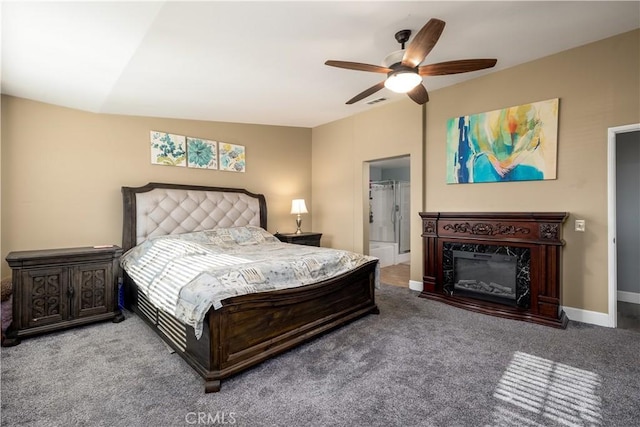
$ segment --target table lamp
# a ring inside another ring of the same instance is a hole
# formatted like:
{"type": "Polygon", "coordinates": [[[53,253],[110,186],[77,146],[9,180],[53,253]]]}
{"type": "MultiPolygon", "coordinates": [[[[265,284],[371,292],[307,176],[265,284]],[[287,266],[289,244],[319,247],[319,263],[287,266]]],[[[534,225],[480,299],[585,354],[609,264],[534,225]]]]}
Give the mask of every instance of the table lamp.
{"type": "Polygon", "coordinates": [[[293,199],[291,209],[291,214],[297,214],[296,224],[297,228],[296,234],[302,233],[301,228],[301,214],[308,213],[305,203],[305,199],[293,199]]]}

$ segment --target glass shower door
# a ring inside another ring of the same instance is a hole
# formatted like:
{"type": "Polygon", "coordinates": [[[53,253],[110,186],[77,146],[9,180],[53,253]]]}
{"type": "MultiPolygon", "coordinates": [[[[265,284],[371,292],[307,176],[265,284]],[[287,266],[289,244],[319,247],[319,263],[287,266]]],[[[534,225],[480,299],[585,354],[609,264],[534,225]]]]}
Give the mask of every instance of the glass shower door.
{"type": "Polygon", "coordinates": [[[394,185],[392,181],[379,181],[371,184],[371,205],[370,228],[370,240],[386,242],[395,242],[396,235],[395,226],[395,215],[394,208],[395,204],[394,185]]]}
{"type": "Polygon", "coordinates": [[[400,182],[396,183],[396,237],[398,244],[398,253],[406,253],[410,251],[410,182],[400,182]]]}

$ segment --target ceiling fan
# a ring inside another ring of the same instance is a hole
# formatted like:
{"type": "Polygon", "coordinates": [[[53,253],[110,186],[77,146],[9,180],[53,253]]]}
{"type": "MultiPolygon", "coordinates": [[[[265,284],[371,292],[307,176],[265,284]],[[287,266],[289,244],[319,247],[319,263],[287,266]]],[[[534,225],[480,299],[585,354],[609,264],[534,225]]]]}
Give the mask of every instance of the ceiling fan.
{"type": "Polygon", "coordinates": [[[400,93],[406,93],[414,101],[419,104],[423,104],[429,101],[428,93],[422,82],[422,76],[431,76],[455,74],[469,72],[494,67],[497,59],[476,59],[456,60],[421,66],[420,65],[431,51],[437,42],[444,29],[445,22],[435,18],[429,20],[416,35],[405,51],[405,45],[411,34],[411,30],[401,30],[395,34],[396,40],[401,44],[402,50],[394,52],[386,57],[383,66],[344,61],[328,60],[325,65],[353,70],[383,73],[387,74],[387,79],[367,89],[349,100],[345,104],[352,104],[361,100],[386,87],[391,90],[400,93]]]}

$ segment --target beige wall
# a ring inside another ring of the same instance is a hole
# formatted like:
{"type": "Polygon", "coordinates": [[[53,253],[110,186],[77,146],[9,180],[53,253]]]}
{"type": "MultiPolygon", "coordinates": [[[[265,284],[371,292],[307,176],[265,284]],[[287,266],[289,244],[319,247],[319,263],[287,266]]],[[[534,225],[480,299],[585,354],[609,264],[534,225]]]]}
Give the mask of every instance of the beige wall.
{"type": "Polygon", "coordinates": [[[427,106],[426,158],[426,211],[568,211],[570,216],[563,229],[565,242],[563,269],[563,306],[608,313],[607,242],[607,128],[640,122],[640,31],[634,31],[431,93],[431,100],[427,106]],[[449,118],[552,98],[560,98],[557,179],[548,181],[453,185],[445,185],[445,122],[449,118]],[[586,219],[586,233],[574,232],[574,219],[586,219]]]}
{"type": "MultiPolygon", "coordinates": [[[[120,186],[139,186],[151,181],[245,188],[253,192],[265,194],[268,206],[268,227],[270,232],[295,230],[295,219],[289,212],[292,198],[311,199],[311,129],[300,128],[96,114],[11,97],[2,96],[1,234],[2,278],[10,274],[4,258],[9,251],[121,243],[122,211],[120,186]],[[245,173],[239,173],[154,165],[150,163],[149,130],[156,130],[244,145],[246,149],[247,165],[245,173]]],[[[303,224],[312,218],[312,211],[303,219],[303,224]]]]}
{"type": "Polygon", "coordinates": [[[411,280],[422,281],[422,269],[419,211],[565,211],[571,213],[563,231],[566,242],[563,264],[563,306],[604,313],[608,311],[607,255],[607,128],[640,122],[640,31],[637,30],[430,93],[430,101],[426,106],[425,150],[422,156],[422,110],[410,101],[378,106],[370,111],[314,128],[312,156],[313,228],[324,233],[326,241],[335,247],[361,251],[367,230],[364,214],[366,208],[363,184],[368,178],[368,169],[362,167],[365,161],[411,153],[412,211],[416,214],[412,221],[411,262],[411,280]],[[560,98],[557,179],[548,181],[455,185],[445,185],[445,148],[447,119],[552,98],[560,98]],[[587,230],[584,234],[573,231],[574,219],[586,219],[587,230]]]}
{"type": "Polygon", "coordinates": [[[293,231],[294,223],[288,212],[291,198],[298,197],[310,198],[310,213],[303,218],[303,229],[323,232],[323,245],[363,252],[367,235],[366,206],[367,161],[410,154],[411,158],[412,263],[411,280],[422,280],[419,211],[568,211],[571,215],[564,228],[563,305],[571,307],[607,313],[607,127],[640,122],[640,31],[635,31],[430,93],[431,100],[426,107],[426,134],[423,130],[424,110],[409,100],[375,106],[370,111],[311,129],[91,114],[10,97],[2,97],[1,217],[2,225],[2,257],[12,250],[120,242],[121,214],[120,187],[154,181],[242,187],[267,195],[270,231],[293,231]],[[559,97],[558,179],[552,181],[462,185],[445,185],[445,123],[448,118],[559,97]],[[149,130],[159,130],[246,145],[248,164],[246,174],[155,166],[149,163],[149,130]],[[573,232],[573,221],[578,218],[587,220],[587,233],[573,232]]]}
{"type": "Polygon", "coordinates": [[[367,253],[364,242],[368,242],[368,199],[369,161],[406,155],[410,155],[411,211],[416,214],[411,216],[411,279],[422,282],[421,260],[420,219],[417,213],[422,209],[422,128],[423,108],[408,99],[385,105],[380,105],[364,113],[314,128],[312,134],[312,155],[313,229],[323,233],[323,244],[337,248],[367,253]]]}

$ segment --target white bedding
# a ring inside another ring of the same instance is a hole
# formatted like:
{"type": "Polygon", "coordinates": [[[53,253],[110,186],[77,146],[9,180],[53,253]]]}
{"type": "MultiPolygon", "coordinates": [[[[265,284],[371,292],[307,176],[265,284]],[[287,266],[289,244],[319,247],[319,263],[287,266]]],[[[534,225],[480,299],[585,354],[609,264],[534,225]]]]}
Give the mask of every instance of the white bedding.
{"type": "MultiPolygon", "coordinates": [[[[238,295],[303,286],[325,280],[348,272],[376,258],[347,251],[282,243],[261,227],[247,226],[243,227],[224,228],[151,238],[128,251],[121,257],[121,265],[138,287],[154,305],[194,328],[196,337],[201,337],[204,317],[210,308],[219,309],[224,299],[238,295]]],[[[376,268],[376,287],[379,287],[379,268],[376,268]]]]}

